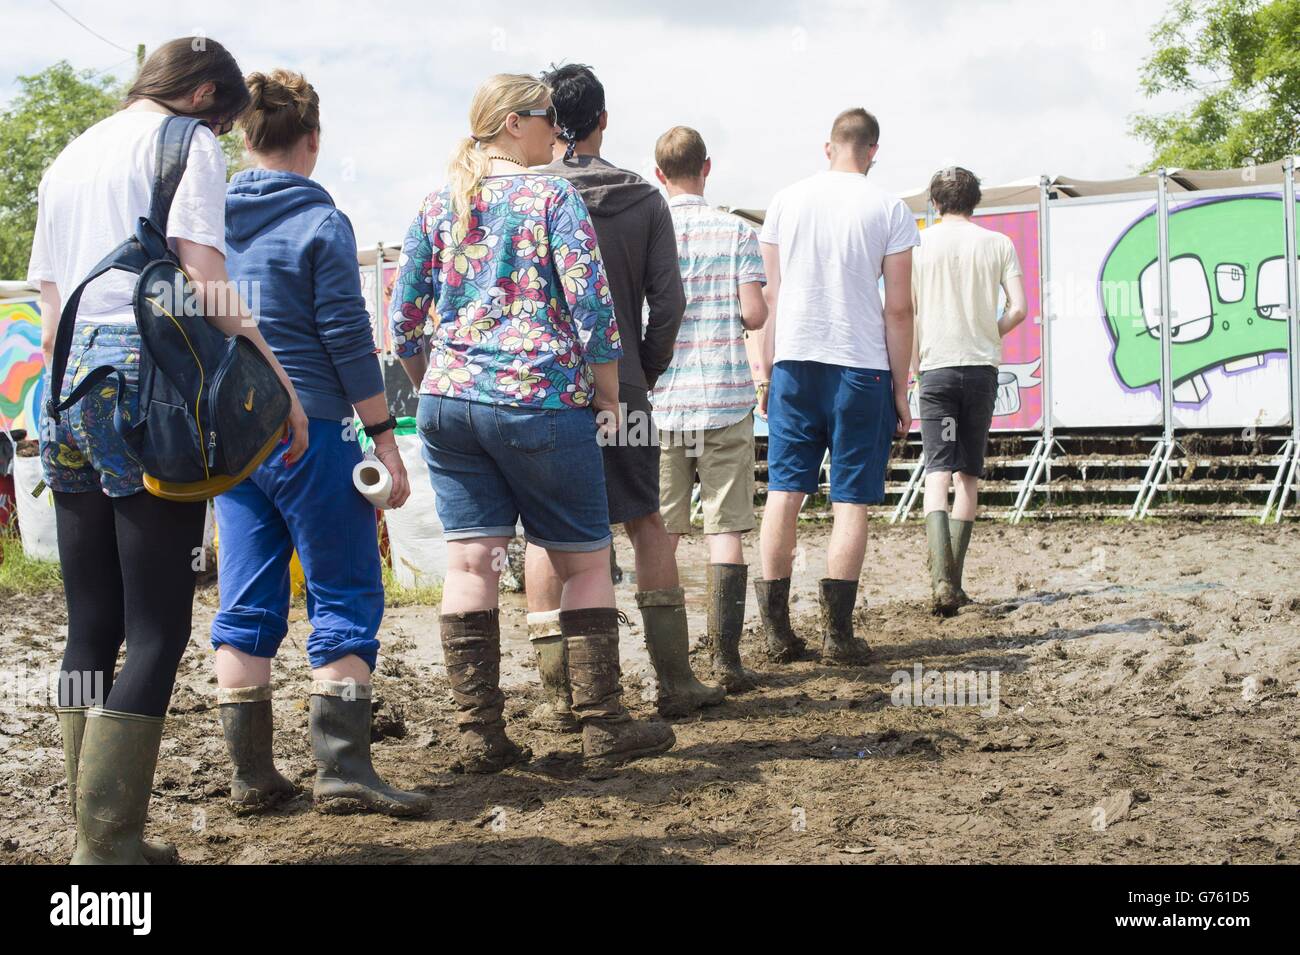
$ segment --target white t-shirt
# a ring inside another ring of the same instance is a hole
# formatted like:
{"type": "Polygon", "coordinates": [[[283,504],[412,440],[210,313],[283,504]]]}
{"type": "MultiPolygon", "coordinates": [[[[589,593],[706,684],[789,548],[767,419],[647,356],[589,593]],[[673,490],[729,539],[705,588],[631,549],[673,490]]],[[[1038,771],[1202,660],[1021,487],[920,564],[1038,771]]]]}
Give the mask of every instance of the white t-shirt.
{"type": "MultiPolygon", "coordinates": [[[[155,166],[157,133],[166,115],[148,110],[123,110],[92,126],[65,147],[43,175],[38,192],[38,214],[28,272],[29,282],[54,281],[63,303],[104,256],[136,231],[138,219],[148,216],[155,166]]],[[[225,252],[226,159],[213,132],[200,126],[193,135],[187,166],[172,203],[166,232],[169,239],[183,238],[225,252]]],[[[102,323],[133,321],[131,298],[137,276],[114,270],[97,279],[84,291],[78,314],[79,320],[102,323]]]]}
{"type": "Polygon", "coordinates": [[[922,232],[920,249],[913,255],[912,287],[921,371],[936,368],[972,365],[999,366],[1001,359],[1001,339],[998,327],[1000,291],[1009,279],[1022,273],[1012,239],[963,219],[949,218],[927,228],[922,232]]]}
{"type": "Polygon", "coordinates": [[[848,367],[889,370],[880,285],[884,256],[909,250],[920,242],[913,215],[902,201],[882,191],[861,174],[827,170],[799,182],[777,193],[768,208],[759,241],[779,246],[780,270],[775,360],[813,361],[848,367]]]}

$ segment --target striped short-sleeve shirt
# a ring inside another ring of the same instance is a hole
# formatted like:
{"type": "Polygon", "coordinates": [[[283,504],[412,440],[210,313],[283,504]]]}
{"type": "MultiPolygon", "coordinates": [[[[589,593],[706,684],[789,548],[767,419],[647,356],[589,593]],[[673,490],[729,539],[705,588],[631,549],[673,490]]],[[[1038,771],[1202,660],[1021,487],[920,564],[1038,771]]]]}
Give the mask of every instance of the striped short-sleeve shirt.
{"type": "Polygon", "coordinates": [[[766,282],[756,234],[741,218],[710,207],[702,196],[680,195],[669,200],[679,253],[679,265],[687,302],[671,365],[658,380],[651,394],[656,424],[664,430],[683,431],[724,427],[744,418],[755,405],[754,384],[746,352],[738,289],[743,283],[766,282]]]}

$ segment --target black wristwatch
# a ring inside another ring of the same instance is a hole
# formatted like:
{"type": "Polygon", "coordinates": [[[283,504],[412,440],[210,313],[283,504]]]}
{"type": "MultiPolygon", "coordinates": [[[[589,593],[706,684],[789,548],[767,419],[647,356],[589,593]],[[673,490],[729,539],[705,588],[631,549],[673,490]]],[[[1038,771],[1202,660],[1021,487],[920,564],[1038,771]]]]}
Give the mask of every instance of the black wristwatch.
{"type": "Polygon", "coordinates": [[[362,430],[366,436],[372,440],[377,436],[393,429],[397,426],[397,419],[390,415],[386,421],[379,424],[371,425],[363,425],[362,430]]]}

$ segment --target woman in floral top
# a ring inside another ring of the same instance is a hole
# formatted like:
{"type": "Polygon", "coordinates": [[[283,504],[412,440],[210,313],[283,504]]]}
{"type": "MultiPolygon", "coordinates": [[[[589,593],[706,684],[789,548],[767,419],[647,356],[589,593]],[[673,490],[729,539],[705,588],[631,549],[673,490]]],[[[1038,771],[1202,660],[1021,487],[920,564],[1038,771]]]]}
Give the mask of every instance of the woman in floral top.
{"type": "Polygon", "coordinates": [[[604,435],[617,434],[619,337],[596,238],[586,206],[575,189],[563,178],[529,173],[527,167],[548,163],[557,132],[549,88],[531,76],[497,75],[482,85],[470,108],[470,134],[452,156],[447,185],[424,200],[404,243],[391,317],[398,356],[421,394],[417,420],[448,548],[440,632],[463,744],[460,768],[468,772],[493,772],[530,757],[504,734],[499,676],[498,580],[508,542],[521,522],[527,539],[548,551],[563,581],[561,612],[529,615],[540,669],[569,676],[552,705],[559,715],[582,724],[585,756],[606,764],[666,750],[675,741],[668,726],[633,722],[620,702],[617,619],[609,570],[610,534],[596,412],[604,435]]]}

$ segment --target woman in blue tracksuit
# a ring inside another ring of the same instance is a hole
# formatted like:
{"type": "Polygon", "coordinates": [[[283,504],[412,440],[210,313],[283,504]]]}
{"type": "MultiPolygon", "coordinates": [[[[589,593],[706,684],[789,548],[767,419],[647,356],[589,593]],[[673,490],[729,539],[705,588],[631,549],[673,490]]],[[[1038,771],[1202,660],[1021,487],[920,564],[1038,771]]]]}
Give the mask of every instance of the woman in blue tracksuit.
{"type": "Polygon", "coordinates": [[[290,598],[289,563],[296,548],[306,577],[307,607],[313,630],[306,644],[312,671],[310,727],[317,768],[313,796],[322,811],[374,810],[392,815],[418,815],[432,807],[428,796],[393,789],[376,774],[370,762],[371,674],[376,662],[384,596],[373,507],[352,488],[352,471],[362,455],[351,425],[355,409],[393,481],[391,506],[400,506],[409,494],[408,479],[397,449],[369,319],[361,292],[355,239],[349,222],[311,175],[320,149],[319,98],[300,74],[278,70],[247,77],[251,105],[240,121],[255,167],[233,177],[226,196],[228,272],[252,307],[260,329],[296,387],[309,421],[308,451],[293,467],[272,459],[216,501],[221,609],[211,625],[222,723],[234,768],[230,796],[237,811],[257,811],[296,793],[295,787],[277,772],[272,757],[270,663],[286,633],[290,598]]]}

